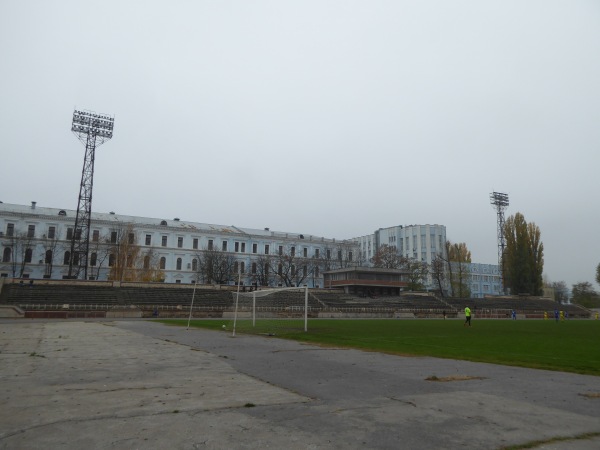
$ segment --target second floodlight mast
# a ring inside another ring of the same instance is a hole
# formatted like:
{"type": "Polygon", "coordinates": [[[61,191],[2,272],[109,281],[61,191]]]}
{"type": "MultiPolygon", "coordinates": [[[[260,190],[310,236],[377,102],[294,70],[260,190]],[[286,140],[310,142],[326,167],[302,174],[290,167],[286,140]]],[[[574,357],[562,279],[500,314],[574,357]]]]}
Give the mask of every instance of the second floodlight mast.
{"type": "Polygon", "coordinates": [[[498,261],[500,280],[502,284],[502,290],[506,295],[506,286],[504,277],[505,273],[504,266],[504,254],[506,242],[504,232],[505,219],[504,218],[504,211],[509,205],[508,194],[496,192],[493,192],[490,196],[490,201],[492,205],[494,205],[497,211],[497,229],[498,251],[498,261]]]}
{"type": "Polygon", "coordinates": [[[75,110],[73,114],[72,126],[71,130],[85,146],[85,153],[81,179],[75,223],[71,239],[71,249],[70,253],[68,279],[77,278],[87,279],[90,233],[94,164],[96,147],[111,139],[113,135],[114,117],[83,110],[75,110]]]}

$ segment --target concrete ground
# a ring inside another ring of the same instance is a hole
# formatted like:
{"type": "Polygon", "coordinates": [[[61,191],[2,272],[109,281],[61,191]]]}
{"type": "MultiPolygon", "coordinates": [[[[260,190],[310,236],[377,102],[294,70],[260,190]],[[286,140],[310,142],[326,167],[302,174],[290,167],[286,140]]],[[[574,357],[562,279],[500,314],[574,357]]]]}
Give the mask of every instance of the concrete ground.
{"type": "Polygon", "coordinates": [[[353,350],[317,347],[269,337],[232,336],[228,333],[172,327],[144,320],[102,321],[36,321],[20,319],[0,322],[0,449],[255,449],[259,448],[286,449],[497,449],[545,440],[535,448],[584,450],[600,448],[600,377],[589,376],[422,357],[402,357],[353,350]],[[453,382],[428,381],[431,376],[454,378],[453,382]]]}

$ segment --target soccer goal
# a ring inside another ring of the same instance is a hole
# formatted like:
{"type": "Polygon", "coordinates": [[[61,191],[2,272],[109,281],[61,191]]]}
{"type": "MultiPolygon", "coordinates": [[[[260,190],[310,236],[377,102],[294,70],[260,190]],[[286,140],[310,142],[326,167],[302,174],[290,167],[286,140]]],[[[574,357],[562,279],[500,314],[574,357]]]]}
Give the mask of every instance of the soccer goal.
{"type": "Polygon", "coordinates": [[[283,327],[289,328],[295,326],[299,320],[303,320],[303,331],[307,332],[308,322],[308,286],[288,287],[261,289],[250,292],[232,292],[234,303],[232,330],[232,336],[235,336],[236,330],[248,331],[258,329],[261,334],[273,335],[283,327]]]}

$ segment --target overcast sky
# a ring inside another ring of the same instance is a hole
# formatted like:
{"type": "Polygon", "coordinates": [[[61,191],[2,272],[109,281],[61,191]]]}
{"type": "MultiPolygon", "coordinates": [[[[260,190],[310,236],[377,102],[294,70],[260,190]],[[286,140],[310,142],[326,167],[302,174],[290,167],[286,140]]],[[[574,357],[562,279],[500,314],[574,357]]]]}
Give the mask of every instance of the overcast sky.
{"type": "Polygon", "coordinates": [[[74,108],[115,115],[114,139],[97,148],[92,209],[97,211],[286,231],[343,239],[369,234],[381,227],[416,224],[444,224],[450,241],[466,243],[476,262],[497,264],[497,218],[488,196],[494,190],[510,195],[506,217],[518,212],[539,226],[545,250],[545,274],[550,281],[594,281],[595,267],[600,261],[600,2],[596,0],[406,1],[351,0],[127,1],[0,0],[0,198],[3,202],[75,209],[85,148],[70,131],[74,108]]]}

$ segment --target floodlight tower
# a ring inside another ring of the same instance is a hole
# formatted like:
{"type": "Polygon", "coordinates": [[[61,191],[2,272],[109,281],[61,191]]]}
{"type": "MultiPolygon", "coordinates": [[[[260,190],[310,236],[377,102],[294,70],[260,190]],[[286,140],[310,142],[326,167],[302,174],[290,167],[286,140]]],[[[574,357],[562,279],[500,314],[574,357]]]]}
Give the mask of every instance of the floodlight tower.
{"type": "Polygon", "coordinates": [[[508,194],[496,192],[493,192],[490,196],[491,205],[494,205],[497,211],[497,229],[498,251],[498,261],[500,276],[504,292],[506,292],[504,280],[504,264],[503,266],[505,243],[504,228],[505,222],[504,215],[504,211],[509,204],[508,194]]]}
{"type": "Polygon", "coordinates": [[[91,214],[93,179],[95,152],[96,147],[111,139],[113,134],[114,118],[109,116],[88,111],[75,110],[73,114],[72,126],[71,130],[85,146],[85,153],[79,192],[77,212],[71,242],[68,278],[87,278],[91,214]]]}

